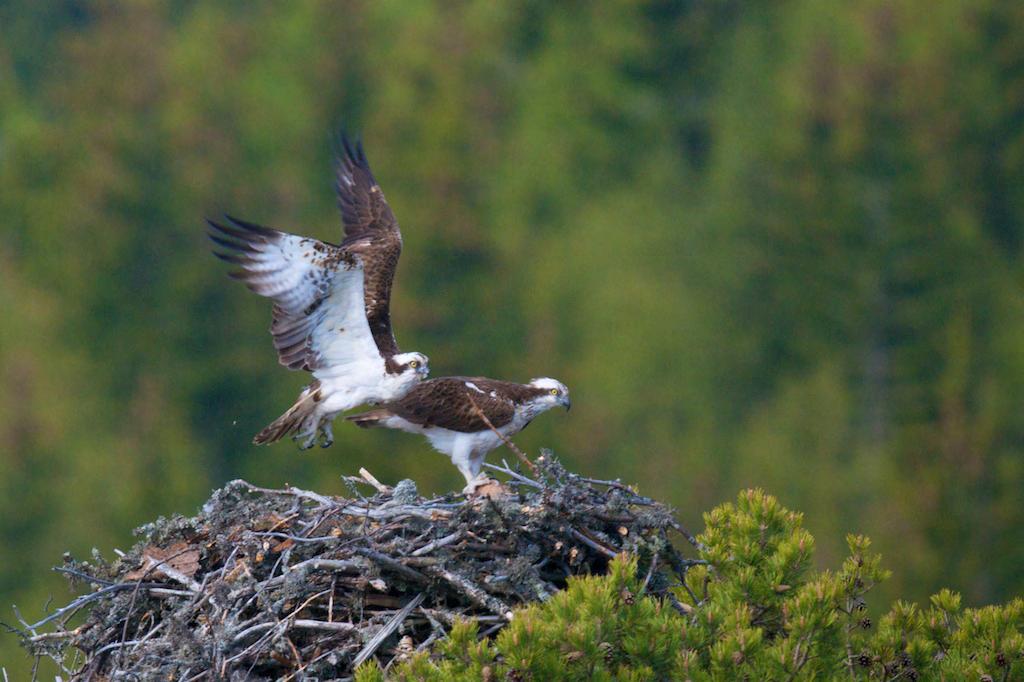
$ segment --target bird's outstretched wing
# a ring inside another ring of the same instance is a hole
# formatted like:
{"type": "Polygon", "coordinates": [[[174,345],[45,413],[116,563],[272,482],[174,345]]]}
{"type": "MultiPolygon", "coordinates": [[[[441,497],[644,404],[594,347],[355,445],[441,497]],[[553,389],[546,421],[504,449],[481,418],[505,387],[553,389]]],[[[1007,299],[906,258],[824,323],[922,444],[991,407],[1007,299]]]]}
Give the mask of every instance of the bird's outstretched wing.
{"type": "Polygon", "coordinates": [[[227,252],[214,252],[221,259],[241,267],[230,275],[241,280],[253,291],[274,301],[271,331],[281,364],[293,370],[303,370],[340,377],[366,362],[380,362],[380,355],[369,329],[364,310],[362,260],[341,247],[260,226],[226,216],[226,223],[207,221],[212,229],[209,237],[227,252]]]}
{"type": "Polygon", "coordinates": [[[496,429],[509,423],[514,418],[516,402],[510,394],[509,386],[517,388],[517,384],[478,377],[444,377],[421,382],[402,398],[387,405],[389,411],[415,424],[426,427],[439,427],[461,432],[476,432],[489,429],[479,412],[483,413],[496,429]]]}
{"type": "Polygon", "coordinates": [[[397,221],[371,171],[361,144],[354,143],[342,134],[341,141],[342,150],[337,161],[336,176],[337,201],[342,215],[345,238],[341,247],[362,257],[364,265],[364,284],[366,317],[376,345],[385,358],[400,352],[392,330],[390,314],[390,298],[393,279],[402,248],[402,238],[397,221]]]}

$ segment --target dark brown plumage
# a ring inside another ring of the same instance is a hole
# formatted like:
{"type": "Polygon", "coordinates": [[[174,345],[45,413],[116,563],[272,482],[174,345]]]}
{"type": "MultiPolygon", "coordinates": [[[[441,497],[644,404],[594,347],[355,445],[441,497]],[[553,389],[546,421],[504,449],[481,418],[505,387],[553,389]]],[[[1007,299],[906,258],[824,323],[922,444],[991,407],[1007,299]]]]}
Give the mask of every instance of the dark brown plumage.
{"type": "Polygon", "coordinates": [[[342,133],[341,142],[343,148],[337,163],[336,176],[337,201],[342,215],[345,237],[341,247],[350,252],[359,254],[363,259],[365,266],[364,284],[367,319],[375,342],[384,358],[400,352],[392,330],[390,315],[390,298],[393,279],[402,248],[402,239],[398,223],[371,171],[361,144],[352,142],[342,133]]]}
{"type": "Polygon", "coordinates": [[[380,409],[348,418],[352,421],[365,428],[390,415],[398,416],[412,423],[426,428],[439,427],[465,433],[484,431],[489,428],[474,408],[474,403],[495,428],[501,428],[511,422],[515,414],[515,408],[529,400],[544,394],[547,390],[527,385],[481,377],[460,377],[456,376],[432,379],[421,382],[402,398],[388,403],[380,409]]]}

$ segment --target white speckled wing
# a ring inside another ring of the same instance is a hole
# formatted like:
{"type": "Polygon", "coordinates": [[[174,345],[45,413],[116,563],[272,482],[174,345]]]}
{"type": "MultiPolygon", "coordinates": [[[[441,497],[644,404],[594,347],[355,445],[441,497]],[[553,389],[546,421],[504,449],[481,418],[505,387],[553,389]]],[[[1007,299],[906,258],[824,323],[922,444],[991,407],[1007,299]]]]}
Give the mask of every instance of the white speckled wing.
{"type": "Polygon", "coordinates": [[[228,218],[229,224],[209,223],[215,230],[210,239],[230,251],[215,255],[242,268],[231,275],[245,282],[251,290],[274,301],[272,333],[281,364],[290,368],[314,371],[319,376],[324,370],[333,378],[344,380],[346,372],[380,363],[381,357],[373,340],[365,314],[362,264],[360,259],[337,246],[228,218]]]}
{"type": "Polygon", "coordinates": [[[310,339],[310,349],[315,359],[313,364],[314,374],[321,379],[342,379],[347,376],[367,377],[370,373],[383,374],[383,360],[371,333],[365,313],[364,301],[363,272],[361,267],[338,268],[330,282],[327,299],[319,312],[319,318],[313,329],[310,339]]]}

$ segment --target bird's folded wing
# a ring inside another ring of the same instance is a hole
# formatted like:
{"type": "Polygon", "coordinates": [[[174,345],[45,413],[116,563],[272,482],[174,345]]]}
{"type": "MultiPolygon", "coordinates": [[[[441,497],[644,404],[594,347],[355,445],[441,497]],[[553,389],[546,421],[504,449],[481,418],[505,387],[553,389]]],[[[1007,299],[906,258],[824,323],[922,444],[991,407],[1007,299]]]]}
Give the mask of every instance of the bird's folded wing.
{"type": "Polygon", "coordinates": [[[322,370],[336,364],[341,365],[340,370],[354,362],[374,361],[379,355],[367,325],[363,304],[363,274],[360,259],[342,248],[316,240],[286,233],[228,217],[226,224],[208,221],[212,229],[210,238],[227,252],[214,252],[221,259],[241,267],[230,275],[241,280],[253,291],[274,301],[271,331],[281,364],[291,369],[322,370]]]}
{"type": "Polygon", "coordinates": [[[414,387],[405,397],[388,405],[391,412],[413,423],[427,427],[439,427],[466,433],[484,431],[490,428],[481,417],[481,412],[496,429],[505,426],[513,419],[515,412],[515,403],[502,393],[500,383],[492,380],[467,377],[444,377],[423,382],[414,387]]]}

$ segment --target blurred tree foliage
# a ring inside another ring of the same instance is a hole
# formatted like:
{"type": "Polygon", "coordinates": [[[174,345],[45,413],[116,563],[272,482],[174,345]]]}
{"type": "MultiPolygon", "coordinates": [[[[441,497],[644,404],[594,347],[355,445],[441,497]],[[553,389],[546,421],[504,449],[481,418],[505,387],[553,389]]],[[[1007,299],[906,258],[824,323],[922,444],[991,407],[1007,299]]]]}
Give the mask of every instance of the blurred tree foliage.
{"type": "MultiPolygon", "coordinates": [[[[331,137],[341,124],[363,134],[371,162],[404,228],[406,250],[398,275],[394,315],[402,347],[429,353],[434,374],[481,373],[521,380],[551,374],[571,385],[578,408],[567,418],[541,419],[519,438],[524,446],[548,445],[586,472],[633,481],[692,515],[750,484],[764,486],[809,515],[824,561],[839,560],[846,530],[871,534],[899,577],[886,588],[916,600],[948,584],[973,605],[1023,592],[1024,476],[1024,6],[1011,0],[805,1],[399,2],[8,1],[0,5],[0,461],[0,526],[9,560],[0,565],[0,603],[35,609],[63,582],[38,580],[64,549],[127,545],[126,531],[159,513],[189,509],[230,477],[344,490],[337,477],[367,463],[379,478],[415,477],[426,490],[457,488],[457,473],[417,438],[342,428],[333,450],[296,454],[289,444],[259,451],[248,444],[253,433],[287,407],[304,378],[276,366],[266,328],[270,306],[226,279],[203,238],[202,216],[229,212],[276,227],[336,240],[340,227],[332,196],[331,137]]],[[[3,641],[0,658],[15,661],[14,641],[3,641]]]]}

